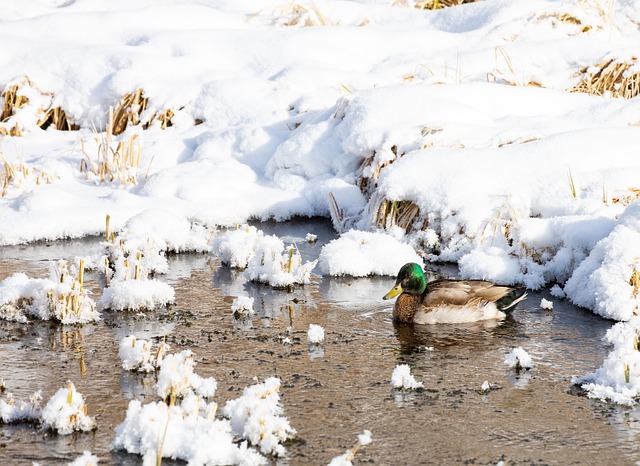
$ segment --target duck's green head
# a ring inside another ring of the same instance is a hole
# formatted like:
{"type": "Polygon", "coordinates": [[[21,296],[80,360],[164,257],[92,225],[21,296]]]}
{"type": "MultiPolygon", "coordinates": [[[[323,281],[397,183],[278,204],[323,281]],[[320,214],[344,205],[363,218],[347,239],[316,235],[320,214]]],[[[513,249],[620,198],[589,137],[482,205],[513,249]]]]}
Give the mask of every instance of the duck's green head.
{"type": "Polygon", "coordinates": [[[425,291],[427,282],[424,273],[422,266],[416,263],[406,263],[400,270],[397,276],[395,286],[382,298],[385,300],[391,299],[403,293],[415,295],[421,294],[425,291]]]}

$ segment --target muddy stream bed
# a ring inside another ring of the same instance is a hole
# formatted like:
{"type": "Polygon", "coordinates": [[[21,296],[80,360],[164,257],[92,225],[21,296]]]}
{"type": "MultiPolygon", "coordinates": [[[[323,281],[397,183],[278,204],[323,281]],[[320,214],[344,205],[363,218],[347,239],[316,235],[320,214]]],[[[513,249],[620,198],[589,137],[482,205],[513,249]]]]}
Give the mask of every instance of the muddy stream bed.
{"type": "MultiPolygon", "coordinates": [[[[0,376],[14,395],[24,399],[41,388],[45,402],[70,379],[85,397],[90,414],[96,417],[98,430],[61,437],[29,424],[0,425],[0,464],[30,465],[35,461],[44,466],[66,464],[87,450],[100,457],[100,465],[140,465],[141,457],[110,450],[115,427],[123,421],[129,400],[155,401],[155,375],[122,371],[118,353],[119,340],[131,333],[142,339],[166,337],[173,353],[188,348],[196,354],[198,375],[217,378],[218,388],[215,399],[220,406],[241,394],[244,388],[273,375],[283,380],[280,391],[284,414],[298,433],[296,441],[287,445],[287,456],[272,461],[279,465],[323,465],[355,444],[356,436],[365,429],[372,431],[373,443],[359,450],[353,464],[401,465],[494,464],[502,460],[507,464],[634,464],[640,460],[640,409],[603,404],[573,393],[570,378],[598,369],[608,351],[600,339],[613,323],[548,295],[548,291],[533,292],[508,319],[500,323],[424,326],[395,326],[391,320],[391,303],[380,300],[393,284],[393,278],[335,278],[315,276],[311,285],[289,293],[246,282],[239,272],[220,266],[217,260],[199,253],[170,256],[171,273],[164,277],[176,290],[176,303],[170,309],[143,314],[103,311],[101,322],[77,327],[35,321],[25,324],[0,321],[0,376]],[[407,362],[417,380],[425,383],[423,392],[393,391],[389,382],[395,365],[407,362]],[[533,357],[535,368],[518,376],[503,364],[505,356],[516,346],[521,346],[533,357]],[[235,296],[255,297],[255,315],[248,321],[236,321],[229,310],[235,296]],[[309,349],[306,332],[311,323],[323,326],[327,335],[321,347],[309,349]],[[539,308],[542,297],[554,301],[552,312],[539,308]],[[494,388],[483,395],[480,387],[486,379],[494,388]],[[292,345],[281,342],[289,335],[292,345]]],[[[70,258],[96,248],[96,239],[0,248],[0,280],[19,270],[33,276],[46,276],[50,259],[70,258]]],[[[279,235],[286,244],[296,240],[305,260],[316,259],[323,244],[336,237],[328,222],[309,220],[259,225],[266,233],[279,235]],[[319,235],[315,245],[303,241],[307,232],[319,235]]],[[[85,282],[98,299],[103,285],[101,274],[88,273],[85,282]]],[[[441,274],[455,276],[456,268],[440,267],[441,274]]],[[[184,464],[166,460],[162,464],[184,464]]]]}

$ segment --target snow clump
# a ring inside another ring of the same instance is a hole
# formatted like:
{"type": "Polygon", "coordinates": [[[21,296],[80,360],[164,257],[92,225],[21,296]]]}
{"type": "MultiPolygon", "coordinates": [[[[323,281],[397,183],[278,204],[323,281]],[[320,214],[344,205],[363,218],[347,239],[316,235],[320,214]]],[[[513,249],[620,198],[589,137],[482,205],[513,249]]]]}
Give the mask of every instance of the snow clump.
{"type": "Polygon", "coordinates": [[[588,397],[605,401],[609,400],[615,403],[626,405],[635,405],[640,397],[640,353],[638,344],[640,332],[640,317],[634,316],[630,321],[617,323],[607,331],[603,340],[614,347],[604,360],[603,365],[594,372],[581,377],[574,377],[572,382],[586,391],[588,397]]]}
{"type": "Polygon", "coordinates": [[[162,341],[154,351],[152,342],[142,339],[138,339],[133,335],[128,335],[122,339],[119,348],[119,356],[122,362],[123,369],[131,371],[150,372],[156,370],[160,365],[165,354],[171,347],[162,341]]]}
{"type": "Polygon", "coordinates": [[[245,296],[239,296],[234,298],[231,309],[234,314],[243,315],[251,315],[255,313],[253,308],[254,302],[254,298],[245,296]]]}
{"type": "Polygon", "coordinates": [[[215,394],[217,387],[217,383],[215,378],[203,378],[194,372],[195,361],[194,360],[194,353],[189,350],[184,350],[179,353],[167,355],[159,364],[160,370],[158,377],[157,388],[157,393],[160,398],[165,400],[172,396],[179,398],[185,397],[189,392],[193,392],[199,396],[206,398],[212,398],[215,394]]]}
{"type": "Polygon", "coordinates": [[[242,396],[237,399],[228,401],[222,410],[222,414],[229,419],[233,432],[240,436],[259,448],[261,452],[278,456],[284,455],[285,449],[282,443],[294,437],[296,431],[282,414],[284,410],[280,403],[279,389],[281,385],[280,379],[271,376],[261,383],[245,388],[242,396]]]}
{"type": "MultiPolygon", "coordinates": [[[[41,391],[37,391],[30,397],[28,401],[20,400],[16,400],[11,393],[7,393],[0,401],[0,420],[5,424],[24,422],[36,422],[41,420],[41,406],[42,396],[41,391]]],[[[4,385],[1,386],[4,390],[4,385]]]]}
{"type": "Polygon", "coordinates": [[[368,445],[372,442],[372,433],[368,430],[364,430],[363,433],[358,435],[358,441],[352,449],[347,451],[343,454],[333,458],[327,466],[353,466],[352,460],[354,459],[356,453],[360,447],[368,445]]]}
{"type": "Polygon", "coordinates": [[[402,242],[389,234],[381,232],[369,232],[354,230],[350,230],[328,243],[322,248],[319,258],[319,267],[322,274],[334,276],[347,275],[355,277],[362,277],[372,275],[378,275],[395,276],[401,267],[406,263],[411,262],[422,263],[422,260],[411,246],[402,242]]]}
{"type": "Polygon", "coordinates": [[[324,341],[325,335],[325,331],[323,327],[319,325],[315,324],[310,324],[309,328],[307,332],[308,340],[310,344],[318,344],[324,341]]]}
{"type": "Polygon", "coordinates": [[[85,404],[83,395],[77,391],[73,383],[69,381],[66,388],[60,388],[50,399],[42,410],[41,414],[43,427],[56,431],[62,435],[68,435],[75,431],[91,431],[97,427],[93,418],[87,415],[87,405],[85,404]]]}
{"type": "Polygon", "coordinates": [[[395,389],[402,390],[413,390],[423,388],[423,382],[417,382],[411,372],[410,366],[407,364],[396,365],[392,374],[391,380],[391,384],[395,389]]]}
{"type": "Polygon", "coordinates": [[[505,357],[504,364],[518,371],[522,369],[531,369],[534,365],[532,359],[528,353],[521,347],[516,347],[505,357]]]}
{"type": "Polygon", "coordinates": [[[21,272],[13,274],[0,282],[0,318],[23,323],[27,322],[29,316],[42,320],[50,320],[65,324],[79,324],[97,321],[100,317],[94,300],[90,296],[90,292],[82,286],[84,270],[82,266],[69,265],[64,259],[50,264],[49,278],[31,278],[21,272]]]}

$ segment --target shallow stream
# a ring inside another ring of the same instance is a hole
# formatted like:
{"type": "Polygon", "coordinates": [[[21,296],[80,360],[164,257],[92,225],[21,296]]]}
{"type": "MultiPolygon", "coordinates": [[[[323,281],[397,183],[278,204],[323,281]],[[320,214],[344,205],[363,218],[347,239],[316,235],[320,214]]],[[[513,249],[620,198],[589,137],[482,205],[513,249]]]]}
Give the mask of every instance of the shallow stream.
{"type": "MultiPolygon", "coordinates": [[[[245,282],[241,273],[228,269],[207,255],[185,254],[170,257],[171,271],[165,278],[176,288],[176,304],[168,310],[144,314],[103,311],[100,323],[76,327],[39,322],[24,324],[0,321],[0,376],[14,395],[24,399],[40,388],[45,401],[70,379],[83,394],[99,428],[94,432],[60,437],[28,424],[0,425],[0,464],[31,465],[34,460],[44,466],[66,464],[87,450],[99,456],[101,465],[139,465],[140,457],[110,450],[115,427],[122,422],[130,399],[154,400],[154,376],[124,372],[118,357],[119,341],[132,332],[140,338],[166,338],[174,352],[189,348],[196,353],[196,373],[218,379],[216,399],[219,405],[240,395],[244,388],[273,375],[282,378],[281,400],[290,423],[298,432],[298,439],[287,446],[287,456],[272,462],[279,465],[322,465],[353,446],[357,435],[367,428],[373,433],[373,443],[359,450],[353,464],[404,465],[435,464],[532,464],[634,464],[640,460],[640,410],[601,403],[576,395],[571,389],[571,378],[597,369],[608,351],[600,339],[612,323],[542,292],[533,292],[508,319],[500,323],[424,326],[394,326],[390,318],[392,303],[380,299],[393,285],[393,278],[332,278],[315,276],[312,285],[288,293],[245,282]],[[424,382],[425,390],[411,393],[393,391],[390,385],[391,372],[399,363],[408,363],[417,380],[424,382]],[[517,375],[503,364],[505,356],[516,346],[521,346],[534,358],[533,370],[517,375]],[[230,310],[234,296],[254,296],[256,315],[249,321],[235,321],[230,310]],[[306,332],[311,322],[325,327],[325,342],[318,348],[309,348],[306,332]],[[554,301],[553,312],[539,308],[542,297],[554,301]],[[484,380],[493,386],[487,393],[480,392],[484,380]],[[288,335],[294,344],[282,344],[288,335]]],[[[33,276],[46,276],[49,259],[70,258],[96,247],[96,239],[0,248],[0,280],[19,270],[33,276]]],[[[280,236],[285,243],[296,241],[305,259],[316,259],[323,244],[336,236],[327,221],[301,220],[279,224],[260,224],[261,230],[280,236]],[[315,245],[303,241],[307,232],[319,235],[315,245]]],[[[103,284],[100,274],[87,274],[86,283],[98,298],[103,284]]],[[[441,274],[455,276],[454,268],[440,267],[441,274]]]]}

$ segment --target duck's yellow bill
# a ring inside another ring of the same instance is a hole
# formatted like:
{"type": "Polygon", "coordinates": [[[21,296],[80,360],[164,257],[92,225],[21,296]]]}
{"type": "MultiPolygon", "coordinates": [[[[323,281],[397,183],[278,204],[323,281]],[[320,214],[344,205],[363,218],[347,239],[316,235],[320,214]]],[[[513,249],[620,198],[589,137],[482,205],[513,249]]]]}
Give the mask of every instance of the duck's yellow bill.
{"type": "Polygon", "coordinates": [[[386,300],[391,299],[399,295],[403,292],[402,287],[400,284],[398,284],[392,288],[384,297],[383,295],[383,300],[386,300]]]}

